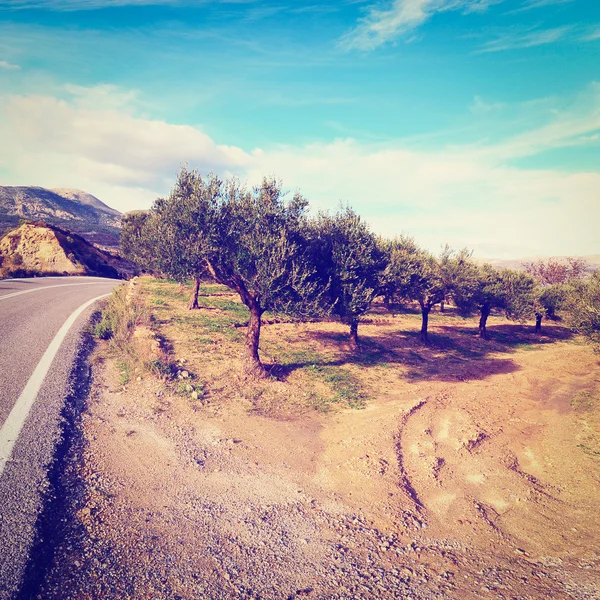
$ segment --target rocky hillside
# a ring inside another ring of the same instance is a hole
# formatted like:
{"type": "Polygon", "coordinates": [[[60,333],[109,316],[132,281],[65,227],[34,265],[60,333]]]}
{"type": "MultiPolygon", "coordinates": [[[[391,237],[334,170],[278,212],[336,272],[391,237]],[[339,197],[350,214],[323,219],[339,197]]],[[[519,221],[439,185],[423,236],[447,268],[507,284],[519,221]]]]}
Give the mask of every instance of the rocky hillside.
{"type": "Polygon", "coordinates": [[[39,275],[90,275],[119,278],[127,278],[135,273],[135,267],[128,261],[97,248],[80,236],[61,229],[55,226],[27,223],[7,233],[0,241],[0,277],[13,277],[39,275]]]}
{"type": "Polygon", "coordinates": [[[119,243],[121,213],[111,208],[92,195],[79,190],[67,189],[49,189],[38,187],[22,187],[0,186],[0,232],[17,225],[23,219],[43,222],[73,231],[83,236],[92,243],[116,247],[119,243]]]}

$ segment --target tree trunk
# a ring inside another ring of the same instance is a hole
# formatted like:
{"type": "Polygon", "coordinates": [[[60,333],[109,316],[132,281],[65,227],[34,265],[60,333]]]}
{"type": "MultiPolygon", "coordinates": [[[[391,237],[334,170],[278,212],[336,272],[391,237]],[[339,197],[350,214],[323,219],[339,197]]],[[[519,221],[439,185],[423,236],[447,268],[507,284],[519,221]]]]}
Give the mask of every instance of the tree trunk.
{"type": "Polygon", "coordinates": [[[266,371],[260,360],[258,351],[260,336],[262,311],[256,306],[250,306],[250,319],[247,327],[245,343],[244,358],[244,368],[247,374],[253,377],[261,378],[266,376],[266,371]]]}
{"type": "Polygon", "coordinates": [[[536,335],[541,333],[541,328],[542,324],[543,314],[540,313],[536,313],[535,317],[536,317],[535,331],[536,335]]]}
{"type": "Polygon", "coordinates": [[[483,339],[487,339],[487,329],[486,331],[487,320],[490,313],[490,308],[486,306],[481,308],[481,314],[479,322],[479,336],[483,339]]]}
{"type": "Polygon", "coordinates": [[[350,338],[349,340],[350,346],[353,350],[357,350],[359,348],[358,331],[359,319],[352,319],[350,323],[350,338]]]}
{"type": "Polygon", "coordinates": [[[200,282],[200,278],[196,277],[194,280],[194,285],[193,289],[192,296],[188,304],[188,310],[199,309],[198,301],[200,282]]]}
{"type": "Polygon", "coordinates": [[[425,305],[421,305],[422,311],[422,325],[420,333],[420,338],[424,343],[428,342],[428,319],[431,308],[425,305]]]}
{"type": "Polygon", "coordinates": [[[383,297],[383,301],[384,305],[387,310],[390,310],[391,306],[391,299],[390,295],[386,293],[383,297]]]}

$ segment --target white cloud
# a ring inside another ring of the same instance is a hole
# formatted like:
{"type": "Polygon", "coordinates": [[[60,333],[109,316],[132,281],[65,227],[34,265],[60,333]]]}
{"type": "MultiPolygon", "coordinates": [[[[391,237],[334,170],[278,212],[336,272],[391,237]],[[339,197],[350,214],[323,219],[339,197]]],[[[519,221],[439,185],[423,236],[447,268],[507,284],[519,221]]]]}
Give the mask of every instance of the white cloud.
{"type": "Polygon", "coordinates": [[[482,52],[492,52],[528,48],[554,43],[565,39],[574,29],[570,26],[564,26],[560,27],[540,30],[518,31],[509,31],[494,39],[487,41],[480,50],[482,52]]]}
{"type": "Polygon", "coordinates": [[[0,69],[11,70],[19,70],[21,66],[14,64],[13,64],[5,60],[1,60],[0,63],[0,69]]]}
{"type": "MultiPolygon", "coordinates": [[[[236,147],[217,144],[207,135],[194,127],[135,117],[123,104],[128,94],[120,92],[110,95],[107,87],[99,86],[85,91],[81,88],[70,88],[78,93],[74,100],[68,101],[48,96],[8,96],[0,99],[0,138],[4,139],[0,151],[0,167],[17,173],[23,181],[35,179],[49,186],[60,186],[75,178],[91,185],[96,181],[108,186],[164,191],[183,162],[187,161],[206,170],[214,170],[227,173],[244,169],[252,159],[251,155],[236,147]]],[[[127,209],[127,199],[117,199],[116,208],[127,209]]]]}
{"type": "Polygon", "coordinates": [[[137,117],[132,106],[136,94],[103,85],[92,88],[69,88],[74,95],[67,101],[48,96],[13,96],[0,98],[0,171],[6,184],[83,188],[119,210],[148,207],[154,198],[168,192],[183,161],[205,172],[213,169],[221,175],[236,174],[254,184],[265,174],[277,174],[289,188],[300,188],[315,208],[335,208],[339,200],[349,201],[381,234],[392,235],[407,231],[434,251],[447,241],[456,247],[466,245],[476,249],[479,256],[514,257],[536,254],[590,254],[600,252],[595,229],[600,216],[600,172],[567,173],[554,170],[529,170],[506,166],[507,159],[532,154],[554,147],[580,143],[595,135],[600,125],[600,86],[594,85],[570,112],[557,116],[554,122],[496,145],[449,148],[435,152],[411,149],[398,142],[385,146],[367,145],[348,138],[303,146],[282,145],[249,152],[236,147],[219,144],[197,128],[137,117]]]}
{"type": "Polygon", "coordinates": [[[299,184],[313,204],[319,207],[334,207],[338,199],[348,200],[381,234],[394,235],[404,232],[415,235],[420,242],[435,250],[446,241],[457,247],[466,245],[477,250],[478,255],[490,257],[491,252],[501,257],[537,254],[595,253],[600,250],[593,224],[600,216],[600,173],[571,174],[545,170],[525,170],[503,166],[477,151],[417,152],[398,148],[380,149],[365,147],[351,140],[342,140],[328,144],[319,144],[301,148],[283,147],[269,153],[251,176],[255,179],[266,166],[289,184],[299,184]]]}
{"type": "Polygon", "coordinates": [[[341,41],[342,47],[348,49],[371,50],[385,43],[396,39],[414,30],[433,17],[436,13],[451,10],[462,10],[466,12],[484,11],[489,5],[497,3],[504,0],[393,0],[388,8],[382,9],[379,4],[371,7],[366,15],[353,30],[347,33],[341,41]]]}

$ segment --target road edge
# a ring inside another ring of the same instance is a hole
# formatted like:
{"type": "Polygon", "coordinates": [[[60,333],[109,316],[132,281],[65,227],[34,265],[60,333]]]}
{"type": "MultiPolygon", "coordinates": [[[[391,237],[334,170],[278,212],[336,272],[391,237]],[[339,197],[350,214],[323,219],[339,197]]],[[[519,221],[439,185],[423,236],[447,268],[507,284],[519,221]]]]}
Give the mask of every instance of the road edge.
{"type": "MultiPolygon", "coordinates": [[[[52,569],[55,553],[67,536],[72,536],[76,526],[72,509],[78,498],[85,493],[83,481],[76,474],[76,469],[85,446],[85,441],[81,425],[82,416],[87,407],[93,382],[93,376],[90,358],[97,344],[92,333],[92,327],[86,327],[81,333],[75,360],[69,376],[69,392],[65,399],[61,413],[60,436],[47,474],[48,486],[43,496],[42,507],[35,524],[35,537],[24,573],[22,585],[14,597],[15,600],[31,600],[38,597],[48,576],[52,569]]],[[[89,319],[91,326],[100,319],[100,311],[96,310],[89,319]]]]}

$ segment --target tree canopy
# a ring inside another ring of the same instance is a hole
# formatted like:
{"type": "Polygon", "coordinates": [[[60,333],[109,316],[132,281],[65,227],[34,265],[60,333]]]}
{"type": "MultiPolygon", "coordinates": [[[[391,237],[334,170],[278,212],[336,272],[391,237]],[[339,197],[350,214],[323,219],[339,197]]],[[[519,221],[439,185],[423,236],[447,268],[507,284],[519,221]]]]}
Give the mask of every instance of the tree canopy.
{"type": "Polygon", "coordinates": [[[487,338],[487,320],[493,309],[502,310],[508,319],[522,321],[533,315],[535,299],[535,282],[531,276],[526,273],[510,269],[497,269],[486,263],[480,267],[469,269],[470,273],[456,285],[454,292],[454,298],[457,305],[463,314],[471,314],[476,311],[480,313],[479,328],[480,337],[487,338]]]}
{"type": "Polygon", "coordinates": [[[378,295],[381,284],[381,276],[386,266],[386,257],[367,225],[350,207],[344,207],[333,215],[322,213],[318,216],[314,225],[314,234],[313,243],[317,243],[319,250],[316,266],[322,280],[323,287],[327,289],[326,297],[333,313],[350,326],[350,343],[353,348],[358,347],[358,328],[361,317],[368,311],[374,298],[378,295]]]}
{"type": "Polygon", "coordinates": [[[307,201],[297,193],[288,202],[282,192],[281,183],[273,179],[264,179],[260,186],[248,190],[233,178],[224,184],[219,182],[218,193],[212,194],[204,217],[198,224],[205,241],[205,260],[209,272],[216,281],[236,291],[251,313],[246,338],[246,368],[251,374],[262,375],[265,371],[258,354],[262,314],[267,310],[279,311],[298,316],[305,316],[322,312],[320,280],[310,259],[310,249],[307,237],[308,229],[306,213],[307,201]]]}
{"type": "Polygon", "coordinates": [[[567,301],[568,319],[571,326],[578,332],[582,334],[590,341],[594,344],[597,349],[600,349],[600,271],[596,271],[587,279],[582,281],[578,281],[573,284],[574,289],[574,293],[570,294],[567,301]]]}

